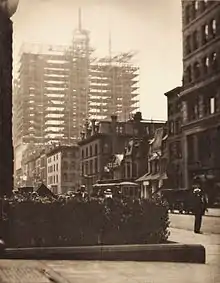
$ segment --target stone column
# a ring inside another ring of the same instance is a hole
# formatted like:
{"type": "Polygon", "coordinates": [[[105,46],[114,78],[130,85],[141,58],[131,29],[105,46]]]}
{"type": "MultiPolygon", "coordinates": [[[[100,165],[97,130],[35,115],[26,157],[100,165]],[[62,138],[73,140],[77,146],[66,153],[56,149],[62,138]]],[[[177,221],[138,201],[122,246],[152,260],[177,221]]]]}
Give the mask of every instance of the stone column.
{"type": "Polygon", "coordinates": [[[10,196],[12,191],[13,183],[13,156],[12,133],[12,23],[7,14],[1,10],[0,6],[0,197],[4,195],[10,196]]]}

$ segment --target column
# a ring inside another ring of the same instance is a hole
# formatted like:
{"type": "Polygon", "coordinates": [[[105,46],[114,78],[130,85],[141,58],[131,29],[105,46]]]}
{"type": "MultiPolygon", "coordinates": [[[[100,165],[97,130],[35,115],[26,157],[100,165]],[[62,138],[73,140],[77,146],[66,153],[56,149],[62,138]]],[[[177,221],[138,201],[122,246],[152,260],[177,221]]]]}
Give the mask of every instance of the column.
{"type": "Polygon", "coordinates": [[[8,196],[11,194],[13,185],[13,156],[12,133],[12,23],[6,13],[0,9],[0,197],[6,194],[8,196]]]}

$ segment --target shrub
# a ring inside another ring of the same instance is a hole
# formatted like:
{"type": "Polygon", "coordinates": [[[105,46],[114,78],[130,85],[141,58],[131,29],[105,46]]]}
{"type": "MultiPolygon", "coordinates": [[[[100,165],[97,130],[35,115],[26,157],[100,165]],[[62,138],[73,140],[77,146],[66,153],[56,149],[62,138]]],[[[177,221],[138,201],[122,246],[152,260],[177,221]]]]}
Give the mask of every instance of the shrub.
{"type": "Polygon", "coordinates": [[[161,243],[166,242],[168,235],[168,227],[169,223],[167,207],[159,200],[105,199],[92,198],[88,199],[76,198],[62,199],[57,200],[51,199],[26,199],[22,201],[13,199],[9,202],[8,219],[8,245],[15,247],[42,246],[74,246],[87,245],[110,244],[130,244],[161,243]]]}

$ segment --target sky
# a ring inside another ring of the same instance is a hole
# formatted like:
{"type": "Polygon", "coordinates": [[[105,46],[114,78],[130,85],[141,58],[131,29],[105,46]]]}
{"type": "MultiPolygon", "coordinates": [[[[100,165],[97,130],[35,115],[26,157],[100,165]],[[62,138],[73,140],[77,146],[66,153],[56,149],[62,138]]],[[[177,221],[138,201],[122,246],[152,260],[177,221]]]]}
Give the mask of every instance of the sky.
{"type": "Polygon", "coordinates": [[[19,51],[22,43],[32,43],[64,45],[71,43],[73,32],[77,27],[78,23],[78,11],[81,7],[82,15],[82,27],[90,31],[90,36],[91,44],[96,50],[94,55],[98,57],[108,55],[109,51],[109,34],[111,34],[111,43],[112,55],[122,52],[135,51],[134,63],[140,67],[140,90],[140,108],[143,118],[148,119],[167,119],[166,99],[164,93],[180,85],[182,78],[182,45],[181,22],[181,0],[20,0],[17,11],[12,18],[14,25],[14,63],[15,67],[19,57],[19,51]]]}

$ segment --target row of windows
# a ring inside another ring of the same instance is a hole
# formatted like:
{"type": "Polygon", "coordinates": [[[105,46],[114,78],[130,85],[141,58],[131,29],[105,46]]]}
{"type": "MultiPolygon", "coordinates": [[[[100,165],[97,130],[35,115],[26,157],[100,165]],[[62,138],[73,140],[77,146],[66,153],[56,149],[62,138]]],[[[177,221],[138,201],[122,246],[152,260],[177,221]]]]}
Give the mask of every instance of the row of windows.
{"type": "Polygon", "coordinates": [[[185,55],[187,55],[196,50],[200,47],[204,45],[209,41],[215,38],[217,34],[217,24],[216,19],[212,19],[209,21],[210,22],[205,24],[201,27],[201,31],[195,30],[190,34],[186,37],[185,48],[185,55]]]}
{"type": "MultiPolygon", "coordinates": [[[[63,182],[74,182],[76,179],[76,175],[73,173],[70,174],[64,173],[63,172],[62,177],[63,182]]],[[[59,181],[59,177],[57,173],[56,175],[50,176],[48,178],[48,184],[57,184],[59,181]]]]}
{"type": "Polygon", "coordinates": [[[95,146],[91,145],[87,147],[85,148],[87,149],[82,149],[81,155],[82,153],[82,158],[85,158],[90,157],[94,155],[97,156],[98,152],[98,144],[93,145],[95,146]]]}
{"type": "Polygon", "coordinates": [[[138,174],[138,167],[136,163],[126,162],[124,168],[124,175],[125,179],[136,178],[137,178],[138,174]]]}
{"type": "Polygon", "coordinates": [[[149,164],[149,173],[153,174],[164,173],[166,172],[166,168],[167,164],[165,159],[161,159],[163,160],[152,160],[149,164]]]}
{"type": "Polygon", "coordinates": [[[53,172],[58,171],[58,167],[59,169],[58,164],[59,163],[55,164],[54,164],[50,166],[48,166],[48,173],[52,173],[53,172]]]}
{"type": "Polygon", "coordinates": [[[94,174],[98,173],[98,162],[97,158],[93,159],[89,160],[91,161],[87,161],[83,163],[82,164],[82,173],[83,177],[85,175],[94,174]]]}
{"type": "Polygon", "coordinates": [[[48,184],[51,184],[58,183],[59,177],[58,179],[58,175],[56,175],[48,177],[48,184]]]}
{"type": "Polygon", "coordinates": [[[48,163],[51,163],[53,161],[58,160],[58,154],[54,155],[53,157],[49,157],[48,159],[48,163]]]}
{"type": "Polygon", "coordinates": [[[188,83],[190,83],[199,79],[203,76],[205,76],[209,74],[213,74],[219,70],[219,65],[220,63],[219,56],[220,55],[215,52],[210,53],[212,54],[207,55],[200,60],[196,61],[191,65],[189,65],[186,69],[184,73],[184,80],[183,78],[184,85],[188,83]]]}
{"type": "Polygon", "coordinates": [[[186,1],[184,2],[189,2],[188,5],[185,6],[185,11],[184,24],[186,25],[188,24],[196,18],[207,9],[211,5],[215,3],[215,1],[203,0],[195,0],[191,1],[186,1]]]}
{"type": "Polygon", "coordinates": [[[188,121],[192,121],[204,117],[202,116],[210,115],[214,114],[219,111],[218,102],[218,97],[213,95],[210,95],[210,96],[203,98],[202,97],[198,97],[195,99],[188,102],[188,111],[187,115],[188,121]],[[203,103],[201,105],[200,100],[201,99],[203,99],[203,103]]]}

